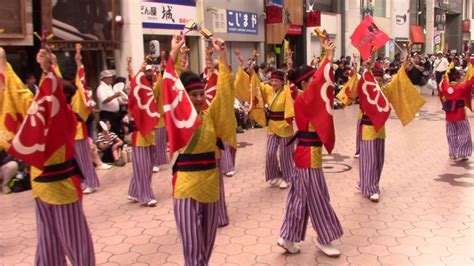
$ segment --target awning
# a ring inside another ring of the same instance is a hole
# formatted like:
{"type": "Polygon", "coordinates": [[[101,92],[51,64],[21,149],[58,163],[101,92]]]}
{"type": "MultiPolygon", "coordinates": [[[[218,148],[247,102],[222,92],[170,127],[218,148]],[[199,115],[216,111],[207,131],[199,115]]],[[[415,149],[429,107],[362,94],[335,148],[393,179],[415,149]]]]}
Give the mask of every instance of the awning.
{"type": "Polygon", "coordinates": [[[425,39],[424,28],[421,26],[415,25],[411,25],[411,42],[414,43],[425,43],[425,39]]]}

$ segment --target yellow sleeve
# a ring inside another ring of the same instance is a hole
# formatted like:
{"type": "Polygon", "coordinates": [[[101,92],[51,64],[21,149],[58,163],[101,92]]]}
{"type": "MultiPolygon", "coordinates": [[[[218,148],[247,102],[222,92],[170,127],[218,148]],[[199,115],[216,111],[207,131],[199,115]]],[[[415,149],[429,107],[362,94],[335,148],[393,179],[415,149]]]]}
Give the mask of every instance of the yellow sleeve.
{"type": "Polygon", "coordinates": [[[251,98],[250,89],[250,78],[248,74],[241,68],[243,67],[239,67],[237,72],[236,77],[234,84],[234,86],[236,93],[236,97],[241,100],[243,101],[250,102],[251,98]]]}
{"type": "Polygon", "coordinates": [[[272,100],[272,98],[274,94],[274,90],[272,86],[268,84],[261,82],[260,84],[260,88],[263,99],[265,103],[266,104],[270,104],[272,100]]]}
{"type": "Polygon", "coordinates": [[[289,86],[285,86],[283,89],[284,89],[283,93],[285,93],[285,106],[284,117],[285,119],[294,117],[295,115],[294,108],[294,104],[293,100],[289,86]]]}
{"type": "Polygon", "coordinates": [[[216,134],[218,138],[235,148],[236,148],[236,131],[237,125],[235,117],[234,108],[235,90],[232,76],[227,66],[221,63],[219,65],[219,71],[216,95],[209,108],[209,114],[213,121],[216,134]]]}

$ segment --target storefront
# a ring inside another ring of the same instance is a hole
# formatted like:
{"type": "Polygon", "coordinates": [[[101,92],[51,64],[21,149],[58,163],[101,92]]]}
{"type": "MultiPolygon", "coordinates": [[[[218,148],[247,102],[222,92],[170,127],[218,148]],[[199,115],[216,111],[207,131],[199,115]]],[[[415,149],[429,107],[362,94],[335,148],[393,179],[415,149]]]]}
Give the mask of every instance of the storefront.
{"type": "MultiPolygon", "coordinates": [[[[171,48],[171,41],[172,37],[178,30],[182,30],[187,22],[200,20],[196,6],[196,0],[182,0],[178,1],[162,0],[141,0],[141,15],[143,38],[143,45],[144,55],[150,54],[150,42],[154,40],[159,41],[159,46],[158,51],[166,51],[166,59],[171,48]]],[[[193,31],[186,34],[186,45],[190,50],[189,56],[190,70],[199,72],[200,66],[200,33],[193,31]]]]}
{"type": "MultiPolygon", "coordinates": [[[[263,3],[260,1],[248,1],[230,0],[226,1],[212,0],[205,0],[203,8],[204,26],[212,32],[215,36],[225,40],[228,51],[228,61],[234,72],[238,69],[238,61],[234,54],[235,50],[239,50],[245,61],[253,55],[255,49],[259,55],[257,62],[263,62],[265,34],[263,10],[263,3]]],[[[202,58],[204,63],[205,53],[202,58]]],[[[213,55],[215,58],[217,55],[213,55]]]]}

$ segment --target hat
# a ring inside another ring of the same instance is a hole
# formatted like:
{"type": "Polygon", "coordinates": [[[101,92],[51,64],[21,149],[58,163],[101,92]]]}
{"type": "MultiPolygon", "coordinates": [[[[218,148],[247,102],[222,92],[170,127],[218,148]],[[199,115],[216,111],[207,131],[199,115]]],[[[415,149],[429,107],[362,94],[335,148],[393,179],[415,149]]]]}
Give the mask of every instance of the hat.
{"type": "Polygon", "coordinates": [[[101,80],[108,77],[113,77],[114,75],[114,73],[110,70],[105,70],[101,72],[99,78],[101,80]]]}
{"type": "Polygon", "coordinates": [[[437,51],[436,55],[437,53],[437,55],[441,54],[442,56],[443,52],[441,51],[437,51]]]}
{"type": "Polygon", "coordinates": [[[145,70],[145,71],[152,70],[152,66],[150,65],[146,65],[145,70]]]}

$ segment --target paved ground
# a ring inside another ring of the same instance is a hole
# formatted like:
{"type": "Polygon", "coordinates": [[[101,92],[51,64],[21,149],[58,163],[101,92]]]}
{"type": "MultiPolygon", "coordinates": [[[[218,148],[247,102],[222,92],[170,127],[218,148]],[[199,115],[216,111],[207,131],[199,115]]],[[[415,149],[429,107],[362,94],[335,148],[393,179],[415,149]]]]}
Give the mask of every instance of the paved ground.
{"type": "MultiPolygon", "coordinates": [[[[428,103],[415,121],[404,129],[394,115],[387,124],[386,161],[381,182],[381,202],[373,203],[362,197],[354,188],[358,177],[358,161],[352,158],[355,147],[356,106],[335,111],[337,135],[336,147],[333,155],[325,156],[325,173],[332,199],[332,203],[345,231],[343,238],[333,243],[343,252],[339,259],[327,258],[313,246],[317,234],[309,228],[307,239],[302,244],[302,252],[297,255],[285,255],[275,243],[278,238],[288,191],[269,187],[264,181],[265,130],[252,130],[237,136],[241,147],[237,154],[237,176],[225,179],[226,192],[230,218],[230,226],[219,229],[211,261],[211,265],[313,265],[317,264],[344,265],[352,264],[357,265],[474,265],[474,160],[464,163],[453,163],[448,160],[443,114],[439,110],[439,103],[435,97],[427,96],[428,103]]],[[[98,265],[182,265],[183,261],[172,210],[170,194],[171,188],[171,177],[169,167],[154,175],[153,187],[159,203],[156,208],[143,207],[128,202],[126,197],[131,171],[131,165],[100,173],[101,191],[84,197],[84,208],[94,239],[98,265]]],[[[32,265],[34,259],[36,235],[34,207],[30,191],[18,194],[0,196],[0,265],[32,265]]],[[[470,113],[471,125],[474,120],[470,113]]]]}

